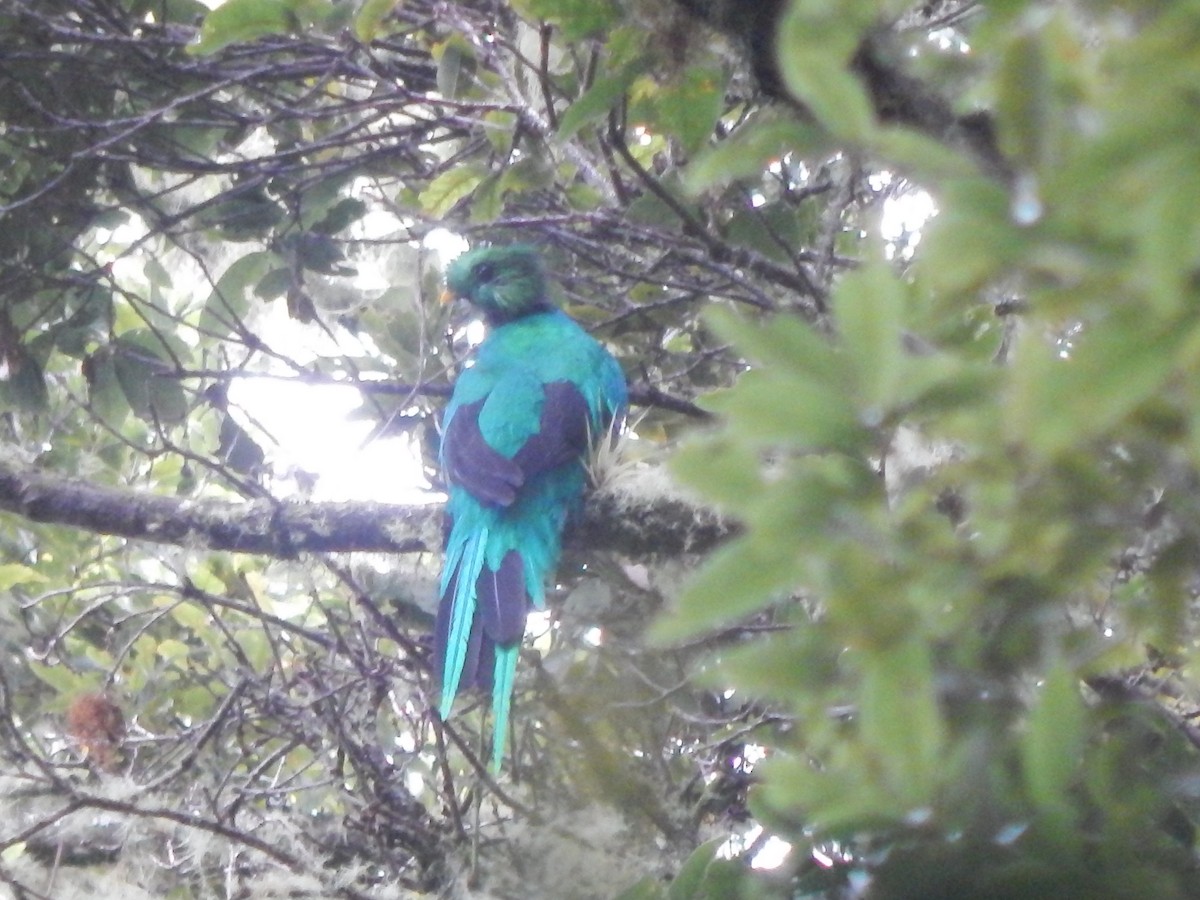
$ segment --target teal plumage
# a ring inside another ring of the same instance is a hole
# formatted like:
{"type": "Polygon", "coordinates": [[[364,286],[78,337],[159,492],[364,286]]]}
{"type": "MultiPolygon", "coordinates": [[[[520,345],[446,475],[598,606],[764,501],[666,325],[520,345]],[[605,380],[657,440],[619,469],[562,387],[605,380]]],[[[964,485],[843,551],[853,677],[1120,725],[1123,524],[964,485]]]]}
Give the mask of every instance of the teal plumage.
{"type": "Polygon", "coordinates": [[[537,252],[525,246],[488,247],[466,253],[452,263],[447,274],[447,295],[465,298],[480,310],[491,329],[469,365],[460,375],[444,415],[441,461],[448,492],[446,540],[434,658],[435,671],[441,682],[440,717],[449,717],[457,693],[472,686],[492,691],[494,768],[502,759],[517,660],[528,610],[543,607],[545,584],[558,562],[563,526],[580,508],[586,480],[585,457],[594,440],[606,434],[611,421],[623,415],[627,399],[625,379],[614,358],[576,323],[552,305],[537,252]]]}

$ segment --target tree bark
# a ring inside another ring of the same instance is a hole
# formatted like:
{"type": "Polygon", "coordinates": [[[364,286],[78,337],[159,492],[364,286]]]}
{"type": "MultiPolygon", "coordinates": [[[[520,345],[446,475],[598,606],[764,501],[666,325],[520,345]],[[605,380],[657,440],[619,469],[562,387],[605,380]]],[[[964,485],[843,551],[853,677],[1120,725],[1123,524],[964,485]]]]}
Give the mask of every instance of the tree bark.
{"type": "MultiPolygon", "coordinates": [[[[441,504],[406,505],[371,502],[317,502],[261,499],[249,501],[179,498],[97,484],[0,459],[0,509],[33,521],[156,543],[291,558],[303,553],[353,552],[413,553],[440,550],[441,504]]],[[[734,526],[712,513],[674,496],[636,497],[615,490],[600,490],[591,495],[582,519],[567,533],[568,544],[620,552],[632,557],[675,556],[687,552],[703,552],[730,535],[734,526]]]]}

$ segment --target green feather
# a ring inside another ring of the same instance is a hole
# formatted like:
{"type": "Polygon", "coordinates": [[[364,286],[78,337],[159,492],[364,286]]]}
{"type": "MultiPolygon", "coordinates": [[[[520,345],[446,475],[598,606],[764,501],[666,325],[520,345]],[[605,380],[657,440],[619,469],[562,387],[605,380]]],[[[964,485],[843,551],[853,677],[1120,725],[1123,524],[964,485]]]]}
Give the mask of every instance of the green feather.
{"type": "MultiPolygon", "coordinates": [[[[487,528],[482,528],[469,536],[453,563],[448,559],[445,567],[448,574],[458,569],[460,576],[455,586],[454,607],[443,682],[439,716],[444,719],[449,717],[459,685],[476,605],[475,582],[483,563],[487,548],[489,533],[487,528]]],[[[443,593],[448,585],[443,583],[443,593]]]]}
{"type": "Polygon", "coordinates": [[[461,372],[444,416],[443,434],[461,434],[457,457],[442,449],[443,464],[453,458],[456,469],[447,468],[449,532],[442,578],[437,651],[442,662],[439,715],[448,718],[459,690],[491,681],[493,729],[492,768],[500,769],[508,730],[520,641],[511,635],[530,607],[543,607],[545,584],[552,576],[559,555],[564,522],[581,504],[586,475],[582,458],[527,468],[524,462],[510,502],[485,479],[496,478],[497,458],[516,461],[525,447],[553,446],[555,435],[543,435],[543,409],[554,385],[561,403],[562,384],[574,386],[583,402],[576,407],[587,421],[573,424],[552,416],[546,421],[563,430],[559,438],[573,448],[578,425],[592,435],[607,434],[607,422],[623,413],[627,393],[621,369],[604,348],[551,303],[538,255],[528,247],[491,247],[466,253],[448,267],[447,292],[467,299],[482,312],[491,328],[472,364],[461,372]],[[511,552],[519,558],[523,591],[514,592],[511,563],[503,570],[511,552]],[[487,591],[488,615],[478,626],[481,574],[487,591]],[[487,653],[495,653],[491,673],[478,671],[487,653]],[[472,631],[478,628],[478,656],[471,654],[472,631]],[[489,583],[485,576],[505,570],[505,577],[489,583]],[[464,425],[454,421],[459,414],[475,417],[464,425]]]}
{"type": "Polygon", "coordinates": [[[507,734],[511,701],[520,646],[517,644],[510,647],[498,647],[496,651],[492,701],[493,723],[492,767],[494,772],[499,772],[502,763],[507,734]]]}

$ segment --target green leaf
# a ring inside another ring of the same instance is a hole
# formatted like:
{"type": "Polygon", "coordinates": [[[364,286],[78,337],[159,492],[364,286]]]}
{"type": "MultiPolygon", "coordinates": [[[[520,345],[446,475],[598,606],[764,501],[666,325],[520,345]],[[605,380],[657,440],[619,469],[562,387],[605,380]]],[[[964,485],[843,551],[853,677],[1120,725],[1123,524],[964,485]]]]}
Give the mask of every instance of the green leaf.
{"type": "Polygon", "coordinates": [[[697,900],[727,900],[731,898],[748,896],[741,891],[747,882],[745,865],[742,861],[733,859],[715,858],[706,869],[696,895],[697,900]]]}
{"type": "Polygon", "coordinates": [[[167,638],[157,642],[154,647],[155,654],[166,661],[186,664],[191,651],[187,644],[177,639],[167,638]]]}
{"type": "Polygon", "coordinates": [[[0,851],[0,863],[6,866],[17,864],[25,852],[27,845],[27,841],[21,841],[16,843],[11,844],[0,851]]]}
{"type": "Polygon", "coordinates": [[[507,155],[511,149],[514,134],[518,131],[517,124],[518,120],[516,114],[504,109],[494,109],[489,111],[482,117],[483,133],[492,149],[507,155]]]}
{"type": "Polygon", "coordinates": [[[356,37],[364,43],[369,43],[378,35],[381,25],[387,17],[403,0],[364,0],[354,19],[353,27],[356,37]]]}
{"type": "Polygon", "coordinates": [[[1073,448],[1081,448],[1118,425],[1141,404],[1152,399],[1175,373],[1176,353],[1187,331],[1174,329],[1161,333],[1147,333],[1145,316],[1131,309],[1114,316],[1080,333],[1077,345],[1065,359],[1039,341],[1029,340],[1019,346],[1011,381],[1011,392],[1003,407],[1010,436],[1023,440],[1034,451],[1048,458],[1073,448]]]}
{"type": "Polygon", "coordinates": [[[88,386],[88,404],[90,411],[110,427],[119,426],[126,418],[130,410],[130,406],[118,382],[111,347],[103,347],[83,361],[83,370],[88,386]]]}
{"type": "Polygon", "coordinates": [[[561,27],[563,41],[569,43],[591,37],[617,23],[621,16],[621,11],[612,0],[513,0],[512,5],[523,17],[535,21],[548,21],[561,27]]]}
{"type": "Polygon", "coordinates": [[[294,240],[287,245],[295,253],[295,258],[304,269],[327,274],[347,274],[346,268],[340,265],[344,258],[341,246],[327,234],[320,232],[306,232],[294,235],[294,240]]]}
{"type": "Polygon", "coordinates": [[[823,383],[833,389],[844,383],[847,375],[843,361],[835,352],[829,341],[815,332],[813,328],[796,316],[779,315],[764,321],[757,322],[715,306],[706,312],[706,320],[718,335],[735,344],[739,350],[758,362],[823,383]]]}
{"type": "Polygon", "coordinates": [[[274,300],[285,295],[295,285],[295,275],[290,267],[280,267],[269,270],[253,287],[253,295],[265,300],[274,300]]]}
{"type": "Polygon", "coordinates": [[[55,690],[63,699],[87,691],[98,689],[100,685],[100,676],[96,674],[79,675],[62,665],[49,665],[30,659],[26,664],[32,674],[55,690]]]}
{"type": "Polygon", "coordinates": [[[293,19],[290,13],[291,2],[287,0],[227,0],[222,4],[208,13],[200,29],[198,42],[188,46],[188,52],[197,55],[211,54],[231,44],[249,41],[272,34],[286,33],[292,25],[293,19]]]}
{"type": "Polygon", "coordinates": [[[829,131],[840,139],[860,144],[868,143],[875,124],[873,108],[860,82],[849,72],[842,68],[838,59],[826,53],[793,53],[787,60],[784,71],[789,86],[829,131]]]}
{"type": "Polygon", "coordinates": [[[2,563],[0,567],[0,591],[8,591],[18,584],[44,583],[48,580],[47,576],[37,570],[19,563],[2,563]]]}
{"type": "Polygon", "coordinates": [[[172,278],[170,273],[163,265],[157,256],[153,255],[148,255],[143,269],[149,283],[160,287],[169,289],[172,284],[172,278]]]}
{"type": "Polygon", "coordinates": [[[272,253],[265,251],[256,251],[240,257],[228,266],[217,282],[200,315],[199,328],[201,332],[220,338],[226,337],[243,323],[250,306],[251,288],[263,280],[271,264],[276,258],[272,253]]]}
{"type": "Polygon", "coordinates": [[[811,243],[818,221],[819,211],[815,205],[805,204],[798,206],[785,202],[780,202],[744,209],[734,214],[724,226],[724,236],[729,241],[748,248],[784,264],[792,264],[795,248],[811,243]]]}
{"type": "Polygon", "coordinates": [[[798,574],[794,549],[789,542],[751,539],[743,537],[720,548],[709,558],[681,595],[678,610],[671,617],[657,621],[651,631],[651,640],[664,643],[689,639],[709,629],[735,621],[777,599],[782,592],[793,584],[798,574]]]}
{"type": "Polygon", "coordinates": [[[622,98],[636,79],[648,69],[649,59],[643,56],[637,56],[612,73],[596,79],[588,90],[567,108],[560,118],[556,136],[559,141],[565,141],[586,125],[603,118],[622,98]]]}
{"type": "Polygon", "coordinates": [[[311,226],[312,231],[331,235],[338,233],[363,217],[367,210],[367,205],[363,200],[352,197],[344,197],[337,201],[320,220],[311,226]]]}
{"type": "Polygon", "coordinates": [[[270,197],[263,189],[231,191],[210,206],[205,207],[197,218],[198,223],[218,229],[222,237],[234,241],[259,240],[283,219],[286,211],[270,197]]]}
{"type": "Polygon", "coordinates": [[[715,68],[689,67],[677,78],[663,87],[654,98],[656,117],[661,126],[678,137],[685,152],[693,154],[706,144],[713,133],[714,126],[724,107],[724,88],[726,80],[724,74],[715,68]]]}
{"type": "MultiPolygon", "coordinates": [[[[171,424],[183,421],[187,417],[189,409],[180,381],[175,373],[177,366],[156,334],[147,329],[127,332],[119,336],[113,343],[113,363],[116,379],[125,395],[134,414],[146,421],[171,424]]],[[[173,348],[180,362],[179,348],[173,348]]]]}
{"type": "Polygon", "coordinates": [[[689,193],[695,194],[745,178],[760,179],[768,164],[789,154],[820,156],[831,148],[830,140],[821,130],[790,115],[785,115],[774,107],[755,112],[728,137],[713,146],[701,149],[684,174],[684,186],[689,193]]]}
{"type": "Polygon", "coordinates": [[[728,418],[735,427],[743,430],[743,441],[758,446],[786,446],[793,449],[847,449],[860,445],[865,432],[848,397],[813,378],[797,377],[764,368],[744,373],[733,388],[705,396],[702,400],[703,407],[728,418]]]}
{"type": "Polygon", "coordinates": [[[615,900],[664,900],[666,893],[660,879],[655,876],[647,875],[616,896],[615,900]]]}
{"type": "MultiPolygon", "coordinates": [[[[932,668],[928,649],[915,640],[886,650],[876,648],[862,654],[863,677],[859,694],[861,735],[865,745],[873,750],[882,771],[887,773],[887,786],[898,803],[908,808],[931,803],[943,761],[944,732],[937,705],[932,668]]],[[[888,602],[887,597],[873,597],[874,602],[888,602]]]]}
{"type": "Polygon", "coordinates": [[[847,392],[852,388],[852,374],[846,370],[846,357],[835,353],[829,343],[796,317],[780,315],[763,324],[753,324],[723,310],[713,309],[708,318],[715,332],[731,341],[748,356],[766,364],[744,373],[732,388],[703,397],[702,405],[726,416],[741,430],[743,439],[753,444],[776,444],[807,448],[851,448],[859,445],[866,435],[847,392]]]}
{"type": "Polygon", "coordinates": [[[423,210],[432,217],[443,218],[462,200],[470,195],[488,173],[479,165],[458,165],[440,174],[419,194],[418,199],[423,210]]]}
{"type": "Polygon", "coordinates": [[[939,214],[928,223],[917,265],[927,289],[939,290],[954,298],[961,292],[977,290],[994,278],[1012,271],[1028,246],[1028,232],[1017,229],[1010,216],[1010,199],[1003,186],[981,177],[944,181],[939,202],[939,214]]]}
{"type": "Polygon", "coordinates": [[[701,845],[688,856],[667,890],[667,900],[699,900],[707,894],[701,890],[710,865],[715,861],[717,851],[728,841],[725,837],[713,839],[701,845]]]}
{"type": "Polygon", "coordinates": [[[762,492],[761,459],[748,442],[731,440],[723,435],[691,441],[675,453],[671,461],[671,471],[682,483],[700,489],[708,499],[736,508],[762,492]]]}
{"type": "Polygon", "coordinates": [[[1031,800],[1045,813],[1056,817],[1067,804],[1067,792],[1071,787],[1079,770],[1084,738],[1085,712],[1078,679],[1068,667],[1060,663],[1048,672],[1042,684],[1038,701],[1030,715],[1027,730],[1021,745],[1024,778],[1031,800]]]}
{"type": "Polygon", "coordinates": [[[856,376],[859,398],[869,419],[881,421],[899,388],[903,361],[901,338],[904,297],[904,288],[897,277],[880,261],[845,275],[837,286],[831,299],[838,331],[856,376]]]}
{"type": "Polygon", "coordinates": [[[236,471],[246,474],[253,474],[260,471],[265,459],[264,450],[236,420],[233,416],[225,414],[222,419],[219,433],[218,456],[236,471]]]}
{"type": "Polygon", "coordinates": [[[779,29],[778,54],[779,70],[790,92],[804,103],[820,123],[834,136],[860,144],[868,141],[875,127],[873,108],[861,83],[848,69],[849,61],[860,41],[859,27],[868,27],[874,12],[862,4],[839,4],[837,9],[808,9],[804,3],[794,3],[783,17],[779,29]]]}
{"type": "Polygon", "coordinates": [[[1200,221],[1193,201],[1200,187],[1199,161],[1193,145],[1149,156],[1142,165],[1147,172],[1143,201],[1131,220],[1133,237],[1138,243],[1140,277],[1145,286],[1145,295],[1160,315],[1171,316],[1195,301],[1195,280],[1200,261],[1200,221]]]}
{"type": "Polygon", "coordinates": [[[802,709],[809,700],[835,681],[839,677],[838,662],[840,654],[836,640],[823,625],[806,622],[803,628],[770,635],[722,652],[720,674],[729,678],[732,684],[756,697],[778,701],[802,709]]]}
{"type": "Polygon", "coordinates": [[[465,87],[469,84],[476,68],[476,59],[471,47],[461,36],[456,35],[434,48],[433,55],[437,62],[436,79],[439,91],[444,97],[453,99],[461,96],[465,87]]]}
{"type": "Polygon", "coordinates": [[[835,752],[835,765],[816,767],[813,762],[778,753],[758,765],[755,774],[764,780],[762,800],[768,810],[773,809],[785,817],[795,814],[796,810],[804,810],[806,827],[821,833],[858,827],[871,823],[877,826],[881,818],[899,819],[908,811],[896,806],[892,797],[880,789],[873,778],[863,775],[875,771],[875,762],[865,755],[858,743],[846,742],[835,752]]]}
{"type": "Polygon", "coordinates": [[[969,158],[951,149],[945,144],[926,135],[906,128],[890,127],[880,127],[873,133],[870,143],[875,153],[882,159],[887,160],[888,165],[919,182],[927,178],[930,182],[969,177],[975,174],[975,167],[969,158]]]}
{"type": "Polygon", "coordinates": [[[46,410],[49,405],[49,395],[42,367],[36,358],[31,354],[22,350],[10,362],[12,368],[8,377],[0,382],[0,408],[36,413],[46,410]]]}
{"type": "Polygon", "coordinates": [[[1036,168],[1044,154],[1044,146],[1049,129],[1049,83],[1042,38],[1036,33],[1022,33],[1013,38],[1005,49],[996,78],[997,98],[997,121],[1002,152],[1022,168],[1036,168]]]}

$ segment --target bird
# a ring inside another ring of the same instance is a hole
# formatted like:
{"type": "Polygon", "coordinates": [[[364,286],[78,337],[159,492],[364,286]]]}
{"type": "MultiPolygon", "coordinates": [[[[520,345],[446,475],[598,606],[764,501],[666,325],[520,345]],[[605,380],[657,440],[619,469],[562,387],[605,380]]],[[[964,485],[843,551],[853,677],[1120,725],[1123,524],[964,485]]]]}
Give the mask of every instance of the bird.
{"type": "Polygon", "coordinates": [[[626,379],[615,357],[555,304],[538,250],[528,244],[484,246],[464,252],[448,265],[443,302],[465,298],[482,316],[488,332],[455,382],[442,422],[440,464],[447,495],[444,529],[444,557],[434,637],[433,669],[440,682],[439,719],[446,721],[460,692],[473,688],[492,693],[492,771],[500,772],[520,647],[529,610],[545,608],[545,585],[556,569],[565,524],[582,510],[589,451],[623,422],[628,400],[626,379]]]}

